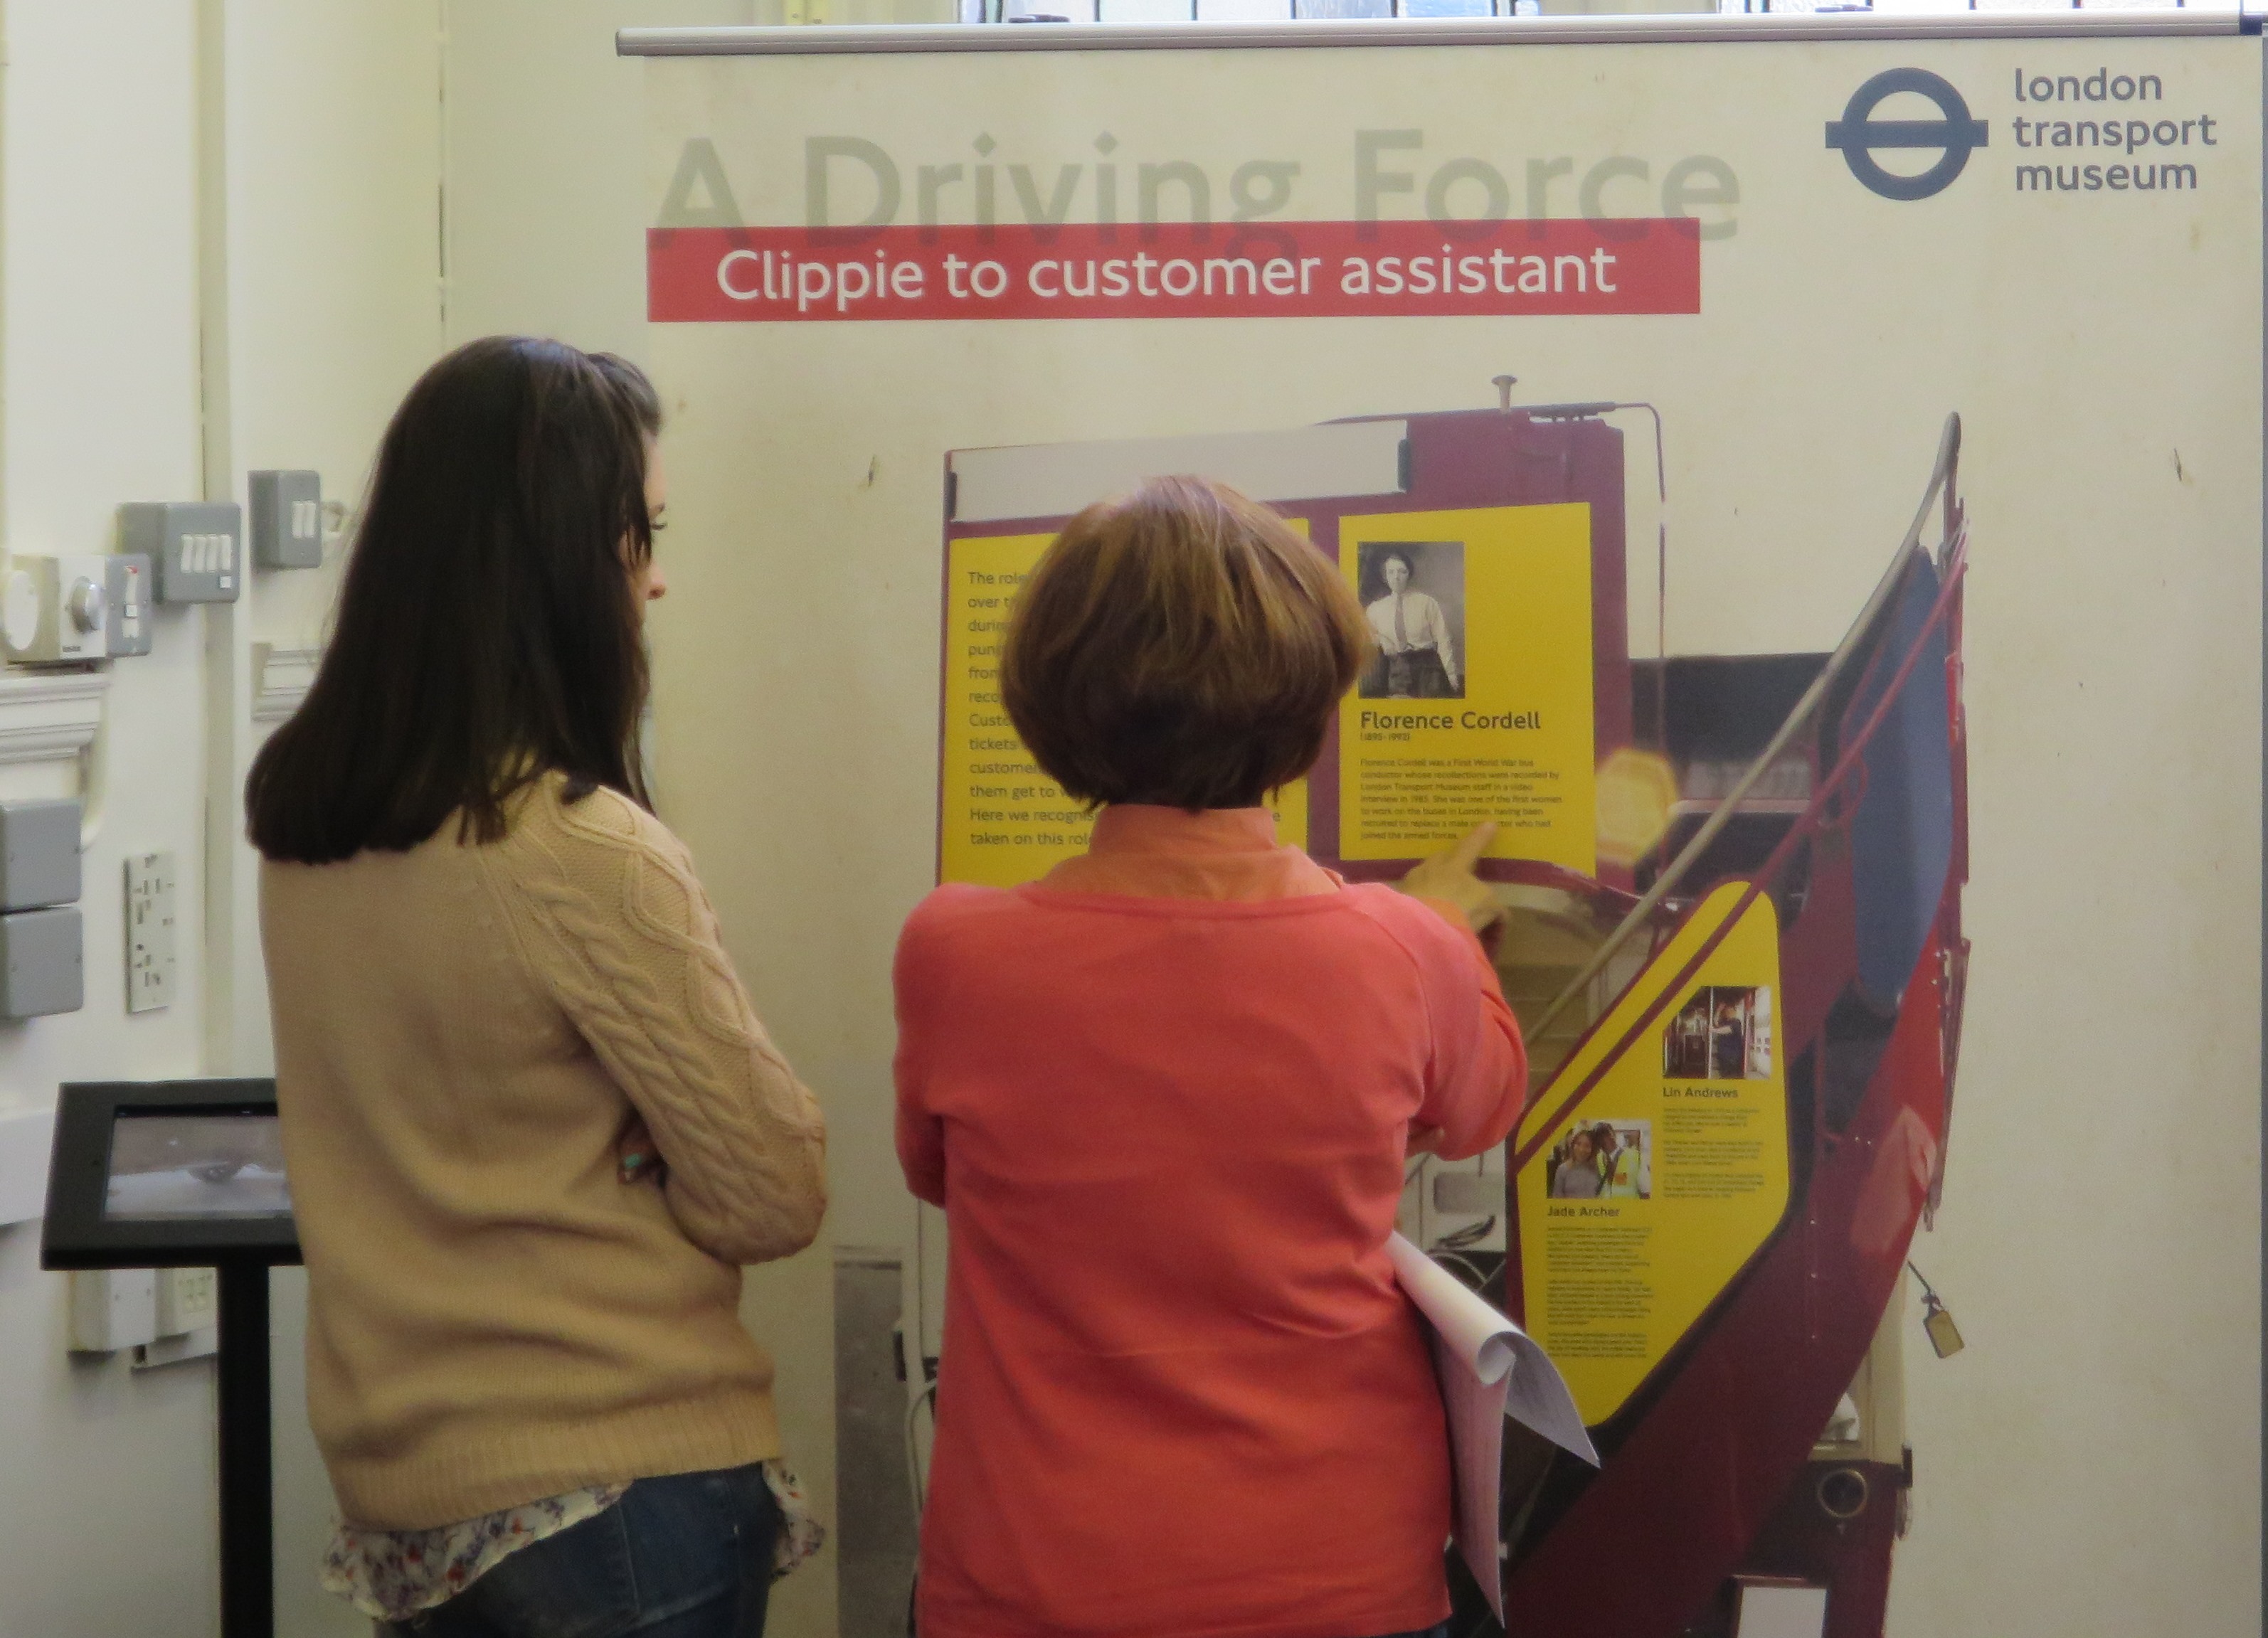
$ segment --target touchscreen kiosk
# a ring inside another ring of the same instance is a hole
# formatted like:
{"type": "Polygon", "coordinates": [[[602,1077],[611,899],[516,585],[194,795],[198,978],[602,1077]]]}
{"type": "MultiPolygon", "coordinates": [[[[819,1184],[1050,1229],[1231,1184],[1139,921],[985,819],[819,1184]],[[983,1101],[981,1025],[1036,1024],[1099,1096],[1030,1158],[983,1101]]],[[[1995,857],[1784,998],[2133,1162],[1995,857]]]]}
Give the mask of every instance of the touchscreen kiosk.
{"type": "Polygon", "coordinates": [[[218,1275],[217,1396],[221,1638],[273,1638],[269,1267],[300,1261],[284,1165],[273,1079],[206,1079],[188,1082],[68,1083],[60,1089],[42,1244],[42,1266],[51,1270],[213,1266],[218,1275]]]}
{"type": "Polygon", "coordinates": [[[261,1266],[298,1260],[271,1079],[81,1083],[63,1086],[57,1115],[42,1260],[50,1268],[201,1267],[241,1262],[261,1266]]]}

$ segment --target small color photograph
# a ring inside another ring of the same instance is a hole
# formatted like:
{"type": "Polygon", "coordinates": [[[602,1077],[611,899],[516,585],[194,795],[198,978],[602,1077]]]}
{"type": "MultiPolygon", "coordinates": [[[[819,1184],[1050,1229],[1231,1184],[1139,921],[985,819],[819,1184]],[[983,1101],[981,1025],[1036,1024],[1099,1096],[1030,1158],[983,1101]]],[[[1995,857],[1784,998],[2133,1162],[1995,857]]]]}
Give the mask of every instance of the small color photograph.
{"type": "Polygon", "coordinates": [[[1771,992],[1768,987],[1748,988],[1705,987],[1696,991],[1665,1025],[1662,1037],[1664,1077],[1672,1080],[1769,1079],[1772,1072],[1771,992]]]}
{"type": "Polygon", "coordinates": [[[1651,1195],[1651,1121],[1603,1120],[1575,1127],[1560,1138],[1548,1157],[1549,1194],[1553,1199],[1649,1199],[1651,1195]]]}

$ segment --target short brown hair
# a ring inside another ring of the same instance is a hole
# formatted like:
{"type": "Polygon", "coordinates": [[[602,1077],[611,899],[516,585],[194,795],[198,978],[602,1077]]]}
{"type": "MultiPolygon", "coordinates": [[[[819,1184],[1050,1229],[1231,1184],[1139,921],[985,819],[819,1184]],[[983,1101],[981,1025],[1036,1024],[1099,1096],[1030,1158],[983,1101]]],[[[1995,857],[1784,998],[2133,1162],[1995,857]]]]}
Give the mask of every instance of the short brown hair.
{"type": "Polygon", "coordinates": [[[1331,562],[1273,511],[1225,487],[1197,477],[1164,477],[1080,512],[1050,545],[1017,599],[1005,635],[1000,675],[1004,707],[1037,761],[1073,797],[1089,804],[1143,803],[1196,810],[1250,806],[1313,767],[1334,708],[1358,675],[1368,643],[1360,606],[1331,562]]]}

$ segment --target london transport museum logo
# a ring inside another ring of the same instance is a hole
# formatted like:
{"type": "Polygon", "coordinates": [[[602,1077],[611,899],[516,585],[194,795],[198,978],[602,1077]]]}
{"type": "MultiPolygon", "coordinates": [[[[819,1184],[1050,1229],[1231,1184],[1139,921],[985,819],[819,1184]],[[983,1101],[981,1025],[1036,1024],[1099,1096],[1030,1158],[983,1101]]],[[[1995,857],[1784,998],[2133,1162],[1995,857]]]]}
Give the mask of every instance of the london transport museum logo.
{"type": "MultiPolygon", "coordinates": [[[[2013,178],[2016,192],[2115,192],[2195,191],[2200,184],[2195,162],[2160,163],[2159,153],[2167,149],[2188,150],[2191,157],[2220,145],[2214,116],[2164,117],[2165,86],[2160,75],[2115,73],[2104,67],[2085,75],[2029,74],[2021,67],[2014,70],[2014,100],[2027,108],[2009,122],[2017,149],[2045,151],[2015,163],[2013,178]],[[2049,105],[2058,117],[2036,117],[2035,105],[2049,105]],[[2125,157],[2123,162],[2103,163],[2104,151],[2125,157]]],[[[1838,119],[1825,123],[1825,145],[1840,151],[1854,179],[1878,195],[1898,202],[1927,199],[1944,191],[1962,174],[1973,152],[1991,143],[1988,122],[1976,117],[1960,90],[1938,74],[1909,66],[1879,72],[1859,85],[1838,119]],[[1876,118],[1881,105],[1901,93],[1911,93],[1935,107],[1936,118],[1876,118]],[[1935,156],[1919,171],[1887,167],[1874,157],[1881,151],[1935,156]]]]}
{"type": "Polygon", "coordinates": [[[1873,192],[1894,200],[1922,200],[1941,192],[1962,173],[1972,150],[1987,145],[1990,133],[1984,121],[1975,119],[1958,90],[1940,76],[1916,68],[1899,68],[1875,74],[1855,91],[1840,119],[1826,124],[1826,146],[1840,150],[1854,177],[1873,192]],[[1936,106],[1941,117],[1936,120],[1875,120],[1874,111],[1885,99],[1902,92],[1915,92],[1936,106]],[[1902,174],[1887,169],[1874,158],[1875,150],[1935,150],[1937,159],[1918,174],[1902,174]]]}

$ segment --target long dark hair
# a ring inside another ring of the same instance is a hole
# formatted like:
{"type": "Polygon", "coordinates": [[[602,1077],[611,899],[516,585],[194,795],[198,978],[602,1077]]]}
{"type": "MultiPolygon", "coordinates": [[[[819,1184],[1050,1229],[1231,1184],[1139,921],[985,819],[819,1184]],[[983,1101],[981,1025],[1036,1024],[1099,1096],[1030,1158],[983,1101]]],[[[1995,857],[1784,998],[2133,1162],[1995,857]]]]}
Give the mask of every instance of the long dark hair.
{"type": "Polygon", "coordinates": [[[629,571],[652,550],[644,492],[648,441],[660,427],[659,402],[644,374],[625,360],[544,340],[492,336],[460,347],[427,370],[396,412],[382,442],[327,650],[306,701],[254,758],[246,794],[251,841],[268,858],[320,864],[369,848],[406,850],[429,839],[455,812],[463,838],[491,842],[504,836],[512,796],[549,770],[647,802],[637,732],[649,679],[629,571]]]}

